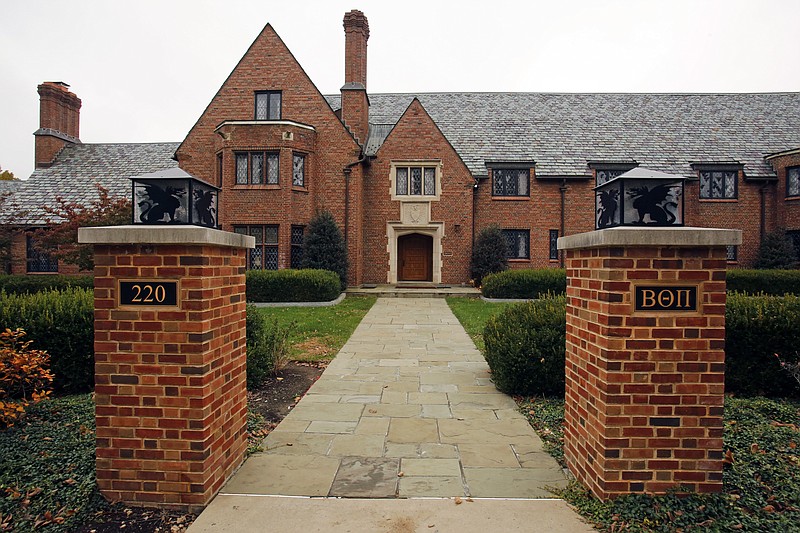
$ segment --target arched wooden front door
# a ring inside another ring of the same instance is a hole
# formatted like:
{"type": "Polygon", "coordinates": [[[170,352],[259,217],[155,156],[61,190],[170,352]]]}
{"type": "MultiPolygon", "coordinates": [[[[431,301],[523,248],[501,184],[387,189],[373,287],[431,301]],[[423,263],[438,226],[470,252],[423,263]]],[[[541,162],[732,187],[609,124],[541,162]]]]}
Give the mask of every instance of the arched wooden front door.
{"type": "Polygon", "coordinates": [[[398,237],[398,281],[432,281],[433,237],[420,234],[410,234],[398,237]]]}

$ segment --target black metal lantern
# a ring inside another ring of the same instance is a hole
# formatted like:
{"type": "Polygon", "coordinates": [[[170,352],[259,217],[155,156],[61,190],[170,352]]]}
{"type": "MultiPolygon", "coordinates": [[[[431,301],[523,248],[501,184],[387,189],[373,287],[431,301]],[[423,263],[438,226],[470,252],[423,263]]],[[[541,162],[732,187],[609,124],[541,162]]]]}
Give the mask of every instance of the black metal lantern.
{"type": "Polygon", "coordinates": [[[132,177],[132,224],[162,225],[167,224],[184,225],[188,224],[212,228],[218,228],[218,198],[219,188],[206,183],[179,168],[172,168],[164,170],[132,177]]]}
{"type": "Polygon", "coordinates": [[[596,230],[620,226],[682,226],[684,207],[684,177],[672,175],[644,168],[637,167],[614,178],[595,188],[596,200],[596,230]]]}

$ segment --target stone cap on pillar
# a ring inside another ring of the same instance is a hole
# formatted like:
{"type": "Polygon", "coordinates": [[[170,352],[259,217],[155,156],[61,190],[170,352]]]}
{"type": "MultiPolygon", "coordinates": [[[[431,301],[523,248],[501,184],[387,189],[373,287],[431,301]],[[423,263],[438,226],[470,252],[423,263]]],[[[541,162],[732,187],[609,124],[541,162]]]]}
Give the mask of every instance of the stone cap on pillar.
{"type": "Polygon", "coordinates": [[[83,227],[78,229],[78,242],[84,244],[167,244],[190,245],[211,245],[235,248],[255,248],[255,237],[199,226],[159,226],[125,225],[126,226],[83,227]]]}
{"type": "Polygon", "coordinates": [[[559,250],[625,246],[669,246],[678,247],[719,246],[740,245],[742,241],[742,230],[687,227],[617,227],[572,235],[559,238],[557,244],[559,250]]]}

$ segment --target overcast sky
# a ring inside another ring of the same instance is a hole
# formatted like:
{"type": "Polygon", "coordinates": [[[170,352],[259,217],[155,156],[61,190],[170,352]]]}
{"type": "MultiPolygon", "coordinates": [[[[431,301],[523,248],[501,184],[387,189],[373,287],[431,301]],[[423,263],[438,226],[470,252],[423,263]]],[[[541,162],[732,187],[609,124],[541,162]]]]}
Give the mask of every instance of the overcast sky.
{"type": "Polygon", "coordinates": [[[38,127],[38,97],[35,86],[44,81],[65,81],[82,100],[80,130],[83,143],[181,141],[266,22],[270,22],[323,94],[337,93],[343,82],[344,35],[341,21],[346,10],[361,9],[369,19],[368,92],[490,91],[495,92],[767,92],[800,91],[800,0],[551,0],[547,1],[467,0],[346,0],[138,0],[134,1],[82,0],[2,0],[0,11],[3,44],[0,48],[0,166],[25,179],[33,171],[34,132],[38,127]]]}

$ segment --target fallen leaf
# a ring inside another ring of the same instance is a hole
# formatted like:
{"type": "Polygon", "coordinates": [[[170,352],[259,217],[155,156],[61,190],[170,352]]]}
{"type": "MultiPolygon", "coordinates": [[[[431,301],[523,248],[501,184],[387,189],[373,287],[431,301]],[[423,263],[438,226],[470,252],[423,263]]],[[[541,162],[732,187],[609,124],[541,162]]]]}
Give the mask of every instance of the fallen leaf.
{"type": "Polygon", "coordinates": [[[774,506],[770,505],[767,505],[762,508],[763,511],[770,513],[774,512],[775,510],[774,506]]]}
{"type": "Polygon", "coordinates": [[[471,503],[475,501],[470,497],[468,497],[467,499],[466,497],[466,501],[471,503]]]}
{"type": "Polygon", "coordinates": [[[373,414],[377,413],[377,409],[369,409],[369,413],[373,414]]]}
{"type": "Polygon", "coordinates": [[[398,477],[403,477],[404,475],[404,471],[403,473],[402,471],[397,474],[398,477]]]}
{"type": "Polygon", "coordinates": [[[728,449],[725,454],[723,461],[724,464],[733,464],[734,462],[734,457],[732,451],[733,450],[728,449]]]}
{"type": "Polygon", "coordinates": [[[282,381],[285,379],[281,377],[277,377],[276,380],[278,381],[282,381]]]}
{"type": "Polygon", "coordinates": [[[66,480],[63,483],[71,486],[76,484],[77,483],[74,479],[70,478],[66,480]]]}
{"type": "Polygon", "coordinates": [[[435,524],[430,524],[426,527],[431,528],[435,527],[435,524]]]}
{"type": "Polygon", "coordinates": [[[454,502],[456,505],[460,505],[462,503],[462,499],[459,497],[455,497],[454,502]]]}

